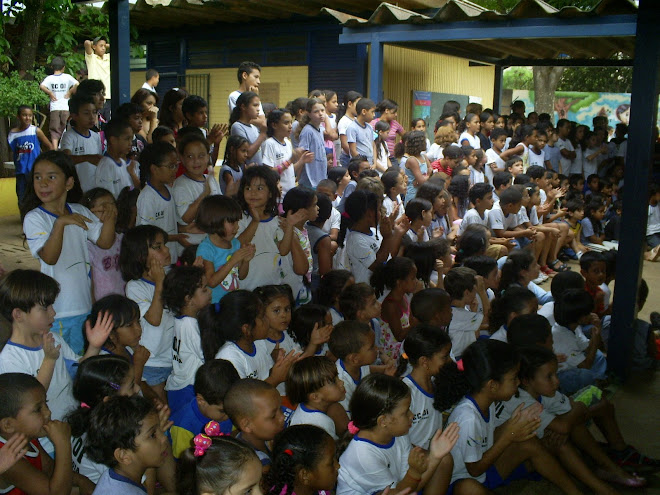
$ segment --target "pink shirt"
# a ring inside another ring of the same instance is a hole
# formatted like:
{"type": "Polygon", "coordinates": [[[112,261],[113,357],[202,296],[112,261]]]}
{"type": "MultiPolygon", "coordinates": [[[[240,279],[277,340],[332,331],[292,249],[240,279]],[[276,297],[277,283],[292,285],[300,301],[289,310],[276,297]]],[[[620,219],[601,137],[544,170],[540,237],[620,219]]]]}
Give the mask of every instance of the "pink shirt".
{"type": "MultiPolygon", "coordinates": [[[[389,122],[390,128],[386,142],[388,148],[389,156],[392,157],[394,156],[394,149],[396,142],[396,135],[399,134],[403,135],[405,132],[405,130],[398,121],[394,120],[389,122]]],[[[380,120],[380,118],[376,118],[369,123],[375,128],[376,123],[380,120]]]]}
{"type": "Polygon", "coordinates": [[[90,242],[87,243],[91,267],[93,290],[94,299],[97,301],[103,297],[110,294],[119,294],[124,295],[125,291],[125,282],[122,278],[119,266],[119,257],[121,242],[124,234],[116,234],[114,243],[112,247],[108,249],[101,249],[97,245],[90,242]]]}

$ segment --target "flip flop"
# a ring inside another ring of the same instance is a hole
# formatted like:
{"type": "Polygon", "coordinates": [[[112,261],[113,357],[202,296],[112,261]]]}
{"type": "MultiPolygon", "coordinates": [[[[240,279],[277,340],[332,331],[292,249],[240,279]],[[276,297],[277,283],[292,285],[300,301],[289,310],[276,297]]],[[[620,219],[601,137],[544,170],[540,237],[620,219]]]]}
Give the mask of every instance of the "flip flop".
{"type": "Polygon", "coordinates": [[[595,471],[596,476],[602,480],[622,486],[632,488],[640,488],[646,486],[647,482],[645,478],[637,476],[634,472],[632,475],[626,477],[617,475],[598,467],[595,471]]]}
{"type": "Polygon", "coordinates": [[[641,453],[632,446],[629,445],[623,452],[611,452],[617,464],[623,467],[634,467],[638,466],[656,469],[660,469],[660,460],[651,458],[641,453]]]}

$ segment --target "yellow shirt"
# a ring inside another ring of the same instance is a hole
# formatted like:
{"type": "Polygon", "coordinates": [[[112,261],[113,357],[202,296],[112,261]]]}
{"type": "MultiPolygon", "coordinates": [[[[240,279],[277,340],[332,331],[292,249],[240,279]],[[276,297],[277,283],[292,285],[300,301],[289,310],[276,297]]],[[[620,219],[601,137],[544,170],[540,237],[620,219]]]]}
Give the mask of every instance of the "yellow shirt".
{"type": "Polygon", "coordinates": [[[100,57],[94,53],[90,54],[85,53],[85,57],[88,73],[88,78],[91,79],[101,80],[105,87],[105,94],[107,99],[111,99],[110,65],[110,55],[106,53],[103,57],[100,57]]]}

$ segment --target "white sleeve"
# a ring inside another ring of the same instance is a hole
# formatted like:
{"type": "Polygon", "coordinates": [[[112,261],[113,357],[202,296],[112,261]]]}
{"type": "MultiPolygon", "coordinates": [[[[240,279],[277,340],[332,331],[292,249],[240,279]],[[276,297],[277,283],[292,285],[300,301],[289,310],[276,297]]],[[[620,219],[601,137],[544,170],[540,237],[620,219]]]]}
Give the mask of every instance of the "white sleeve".
{"type": "Polygon", "coordinates": [[[23,229],[29,249],[33,257],[39,258],[39,252],[47,241],[50,235],[52,226],[50,224],[44,216],[40,214],[38,210],[33,210],[25,216],[23,224],[23,229]]]}
{"type": "Polygon", "coordinates": [[[92,220],[91,222],[86,223],[87,227],[86,234],[88,240],[96,244],[101,232],[103,225],[97,217],[88,209],[79,204],[70,205],[73,212],[78,213],[92,220]]]}
{"type": "Polygon", "coordinates": [[[64,132],[60,140],[59,149],[63,151],[68,150],[72,153],[74,146],[74,141],[75,137],[73,135],[73,131],[69,130],[64,132]]]}
{"type": "Polygon", "coordinates": [[[266,140],[262,148],[262,157],[263,165],[267,165],[271,167],[276,167],[275,151],[270,139],[266,140]]]}
{"type": "Polygon", "coordinates": [[[141,283],[134,281],[129,281],[126,286],[126,297],[137,303],[140,311],[140,316],[142,319],[152,304],[152,295],[149,291],[143,290],[145,289],[141,283]]]}

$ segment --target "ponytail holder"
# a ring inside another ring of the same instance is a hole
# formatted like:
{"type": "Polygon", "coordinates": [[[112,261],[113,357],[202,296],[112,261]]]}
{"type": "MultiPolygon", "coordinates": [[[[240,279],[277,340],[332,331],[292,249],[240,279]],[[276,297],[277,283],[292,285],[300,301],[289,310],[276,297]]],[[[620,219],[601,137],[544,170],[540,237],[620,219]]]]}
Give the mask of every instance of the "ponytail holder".
{"type": "Polygon", "coordinates": [[[355,422],[351,421],[348,424],[348,430],[351,435],[355,435],[361,430],[353,423],[355,422]]]}
{"type": "Polygon", "coordinates": [[[80,407],[84,409],[91,409],[91,408],[87,403],[83,402],[81,402],[80,407]]]}
{"type": "Polygon", "coordinates": [[[464,370],[463,360],[462,359],[456,362],[458,370],[463,372],[464,370]]]}
{"type": "Polygon", "coordinates": [[[208,436],[204,434],[199,434],[194,437],[193,443],[194,445],[194,456],[199,457],[203,456],[208,448],[212,445],[212,439],[208,436]]]}
{"type": "Polygon", "coordinates": [[[401,354],[401,357],[406,360],[410,360],[409,359],[406,353],[405,352],[401,354]]]}
{"type": "Polygon", "coordinates": [[[108,382],[108,384],[111,388],[115,390],[119,390],[121,388],[120,385],[112,382],[108,382]]]}
{"type": "Polygon", "coordinates": [[[182,262],[179,258],[175,264],[175,266],[180,267],[184,264],[182,262]]]}
{"type": "Polygon", "coordinates": [[[287,455],[291,457],[293,457],[293,451],[290,449],[285,449],[283,452],[287,455]]]}
{"type": "Polygon", "coordinates": [[[194,437],[193,443],[195,448],[194,453],[194,457],[200,457],[204,455],[213,442],[211,437],[227,436],[221,432],[219,423],[215,421],[210,421],[205,425],[204,430],[205,433],[199,434],[194,437]]]}
{"type": "Polygon", "coordinates": [[[345,211],[341,213],[341,216],[349,220],[351,219],[350,214],[345,211]]]}

